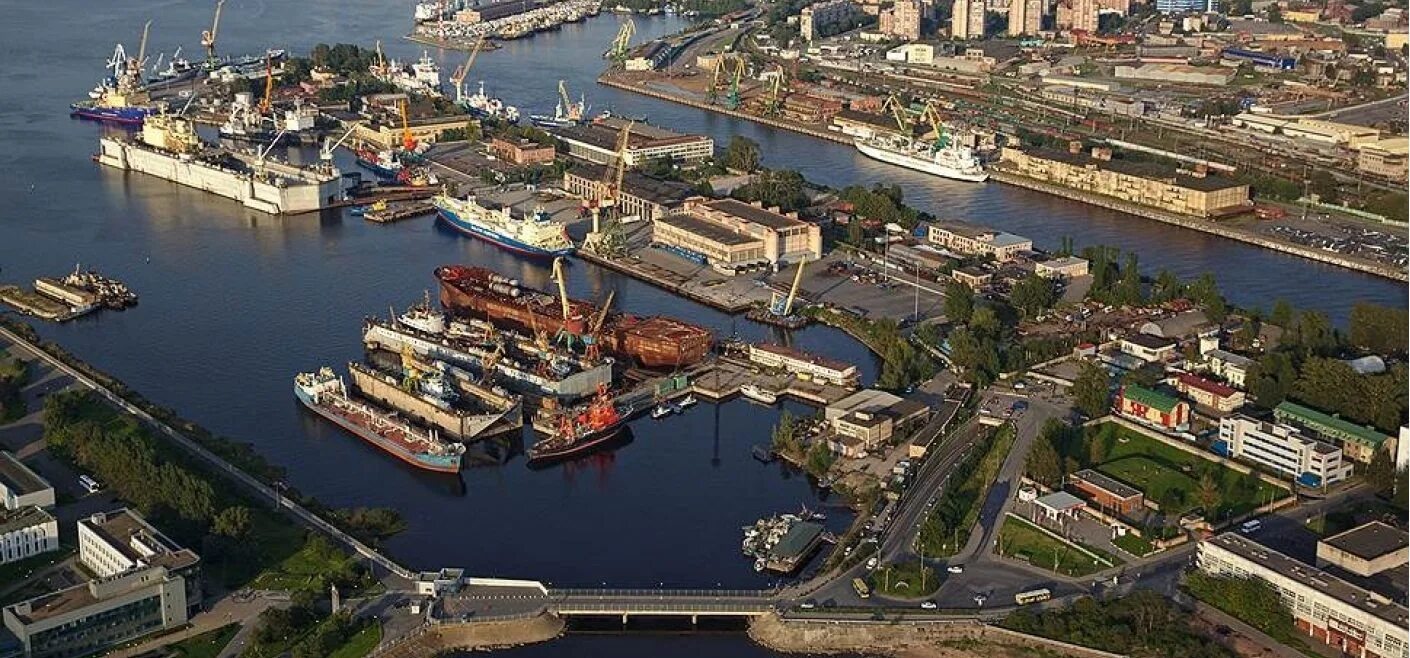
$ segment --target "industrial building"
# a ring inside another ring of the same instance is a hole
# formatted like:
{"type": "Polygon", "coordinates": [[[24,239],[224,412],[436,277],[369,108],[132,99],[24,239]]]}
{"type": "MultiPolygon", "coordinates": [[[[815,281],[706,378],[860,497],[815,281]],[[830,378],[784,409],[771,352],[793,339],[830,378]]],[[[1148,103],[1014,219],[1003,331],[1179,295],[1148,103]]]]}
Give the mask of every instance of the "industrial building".
{"type": "MultiPolygon", "coordinates": [[[[634,123],[631,129],[624,158],[628,167],[638,167],[655,160],[665,159],[684,164],[696,164],[713,156],[714,140],[708,136],[682,134],[643,123],[634,123]]],[[[567,144],[569,155],[600,164],[613,164],[617,158],[617,148],[620,132],[629,122],[616,118],[596,120],[590,124],[554,129],[554,135],[567,144]]]]}
{"type": "Polygon", "coordinates": [[[1069,475],[1069,484],[1084,495],[1102,511],[1119,515],[1130,515],[1144,508],[1144,493],[1138,489],[1092,469],[1083,469],[1069,475]]]}
{"type": "Polygon", "coordinates": [[[859,379],[857,367],[853,364],[803,352],[784,345],[766,344],[749,344],[749,360],[763,367],[781,369],[796,375],[803,376],[813,381],[839,386],[856,386],[859,379]]]}
{"type": "Polygon", "coordinates": [[[1296,66],[1296,58],[1274,53],[1240,49],[1226,48],[1221,53],[1221,58],[1227,61],[1238,63],[1247,62],[1252,63],[1255,67],[1280,71],[1293,71],[1296,66]]]}
{"type": "Polygon", "coordinates": [[[815,260],[821,257],[822,245],[820,227],[798,219],[795,213],[785,213],[732,199],[713,200],[697,197],[687,200],[679,212],[659,217],[654,224],[653,241],[663,245],[687,250],[701,255],[711,264],[726,270],[737,270],[757,266],[778,267],[804,259],[815,260]]]}
{"type": "Polygon", "coordinates": [[[1278,134],[1319,144],[1344,146],[1353,149],[1380,143],[1380,131],[1370,127],[1304,118],[1288,118],[1245,112],[1229,118],[1232,125],[1250,130],[1271,134],[1278,134]]]}
{"type": "Polygon", "coordinates": [[[20,508],[0,510],[0,565],[7,564],[59,549],[59,532],[57,519],[46,511],[34,505],[20,508]]]}
{"type": "MultiPolygon", "coordinates": [[[[648,221],[653,221],[680,208],[686,199],[696,194],[694,188],[683,183],[659,180],[633,171],[626,171],[623,177],[621,186],[616,193],[616,212],[623,217],[633,216],[648,221]]],[[[578,162],[564,174],[563,183],[565,191],[569,194],[590,201],[598,201],[605,197],[608,184],[603,181],[607,174],[606,166],[588,162],[578,162]]]]}
{"type": "Polygon", "coordinates": [[[1116,410],[1118,414],[1155,426],[1169,430],[1182,431],[1187,428],[1189,419],[1189,405],[1183,401],[1171,396],[1133,384],[1126,384],[1120,389],[1116,402],[1116,410]]]}
{"type": "Polygon", "coordinates": [[[540,4],[535,0],[503,0],[503,1],[480,5],[460,10],[455,15],[456,22],[470,24],[493,21],[523,13],[536,9],[540,4]]]}
{"type": "Polygon", "coordinates": [[[1408,163],[1407,154],[1410,150],[1410,140],[1405,137],[1393,137],[1374,142],[1361,144],[1358,149],[1357,167],[1360,172],[1405,184],[1407,180],[1408,163]]]}
{"type": "Polygon", "coordinates": [[[982,226],[963,222],[947,220],[938,220],[927,225],[926,239],[932,244],[968,256],[990,256],[999,261],[1011,260],[1025,251],[1031,251],[1033,244],[1031,239],[982,226]]]}
{"type": "Polygon", "coordinates": [[[1007,147],[1003,149],[1003,168],[1010,172],[1044,182],[1179,214],[1201,217],[1217,217],[1245,212],[1251,207],[1248,185],[1210,173],[1198,164],[1190,171],[1156,163],[1113,159],[1110,150],[1097,147],[1089,155],[1078,148],[1061,151],[1041,149],[1028,151],[1007,147]]]}
{"type": "Polygon", "coordinates": [[[22,642],[26,658],[64,658],[97,652],[142,636],[184,626],[202,602],[197,555],[189,550],[178,546],[133,511],[124,509],[95,515],[78,521],[79,563],[97,577],[93,580],[4,607],[3,625],[22,642]]]}
{"type": "Polygon", "coordinates": [[[837,454],[851,458],[862,457],[877,449],[892,438],[922,425],[929,417],[930,407],[922,402],[904,399],[886,392],[874,389],[864,389],[825,407],[824,417],[832,431],[828,439],[830,448],[837,454]]]}
{"type": "Polygon", "coordinates": [[[1332,565],[1362,577],[1369,577],[1390,570],[1405,567],[1410,561],[1410,539],[1405,531],[1380,521],[1373,521],[1320,540],[1317,546],[1317,567],[1332,565]]]}
{"type": "Polygon", "coordinates": [[[1301,486],[1320,487],[1343,481],[1352,474],[1352,465],[1343,459],[1342,451],[1335,446],[1306,437],[1294,427],[1259,420],[1240,414],[1221,419],[1219,427],[1219,436],[1213,447],[1214,451],[1224,456],[1249,461],[1296,480],[1301,486]]]}
{"type": "Polygon", "coordinates": [[[1200,570],[1211,575],[1230,578],[1258,578],[1274,588],[1293,615],[1296,627],[1311,640],[1323,643],[1356,658],[1405,658],[1410,655],[1410,635],[1407,631],[1407,608],[1383,596],[1354,585],[1334,575],[1299,561],[1236,533],[1225,533],[1198,543],[1196,562],[1200,570]]]}
{"type": "Polygon", "coordinates": [[[0,502],[5,510],[16,510],[24,507],[33,506],[48,508],[56,504],[53,486],[20,461],[14,454],[7,451],[0,451],[0,502]]]}
{"type": "Polygon", "coordinates": [[[1369,464],[1377,451],[1384,449],[1394,453],[1396,440],[1372,428],[1357,425],[1346,420],[1285,400],[1274,409],[1274,417],[1277,422],[1289,424],[1339,445],[1348,458],[1363,464],[1369,464]]]}
{"type": "Polygon", "coordinates": [[[1114,69],[1114,77],[1118,79],[1129,79],[1146,81],[1196,85],[1225,86],[1235,78],[1236,72],[1230,69],[1221,67],[1199,67],[1181,64],[1157,63],[1149,63],[1138,65],[1119,64],[1114,69]]]}
{"type": "Polygon", "coordinates": [[[491,154],[497,158],[518,165],[552,164],[556,156],[556,149],[551,145],[544,145],[527,139],[509,140],[499,137],[494,137],[491,141],[489,149],[491,154]]]}

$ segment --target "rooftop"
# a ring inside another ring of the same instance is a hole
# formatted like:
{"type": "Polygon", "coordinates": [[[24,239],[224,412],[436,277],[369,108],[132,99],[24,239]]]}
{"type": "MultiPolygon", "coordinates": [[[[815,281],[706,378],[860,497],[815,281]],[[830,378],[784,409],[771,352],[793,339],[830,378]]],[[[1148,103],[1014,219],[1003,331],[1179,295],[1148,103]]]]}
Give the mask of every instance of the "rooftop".
{"type": "Polygon", "coordinates": [[[1129,384],[1123,387],[1121,394],[1123,398],[1166,412],[1174,410],[1179,403],[1178,399],[1160,392],[1129,384]]]}
{"type": "MultiPolygon", "coordinates": [[[[633,171],[626,171],[623,177],[621,193],[663,205],[675,205],[696,193],[692,187],[683,183],[661,180],[633,171]]],[[[601,181],[606,173],[606,166],[587,161],[575,159],[570,174],[593,181],[601,181]]]]}
{"type": "Polygon", "coordinates": [[[1221,398],[1227,398],[1234,395],[1237,391],[1231,387],[1188,373],[1183,373],[1177,376],[1177,380],[1189,387],[1204,391],[1221,398]]]}
{"type": "Polygon", "coordinates": [[[824,368],[842,373],[855,370],[856,366],[852,364],[809,353],[786,346],[767,343],[751,345],[752,349],[771,353],[779,356],[820,366],[824,368]]]}
{"type": "Polygon", "coordinates": [[[1207,541],[1264,568],[1296,581],[1305,587],[1326,595],[1371,614],[1402,629],[1410,622],[1410,616],[1405,608],[1322,570],[1294,559],[1233,532],[1227,532],[1207,541]]]}
{"type": "Polygon", "coordinates": [[[811,522],[797,522],[789,529],[773,548],[774,557],[787,559],[799,557],[814,546],[824,530],[822,525],[811,522]]]}
{"type": "Polygon", "coordinates": [[[1206,351],[1205,356],[1211,359],[1216,359],[1235,366],[1246,367],[1253,365],[1254,360],[1248,357],[1220,349],[1206,351]]]}
{"type": "MultiPolygon", "coordinates": [[[[625,124],[625,120],[612,118],[596,121],[590,124],[569,126],[555,129],[554,134],[563,139],[577,141],[606,150],[615,152],[621,129],[625,124]]],[[[629,148],[636,149],[665,145],[673,143],[682,143],[710,139],[702,135],[687,135],[677,133],[643,123],[637,123],[632,126],[629,138],[629,148]]]]}
{"type": "Polygon", "coordinates": [[[1334,416],[1285,400],[1276,407],[1275,414],[1290,417],[1305,424],[1330,430],[1348,435],[1359,442],[1379,447],[1388,437],[1372,428],[1361,426],[1338,417],[1334,416]]]}
{"type": "Polygon", "coordinates": [[[1373,521],[1322,540],[1323,543],[1351,554],[1361,559],[1370,560],[1392,553],[1410,546],[1410,538],[1405,531],[1379,521],[1373,521]]]}
{"type": "Polygon", "coordinates": [[[1176,345],[1176,341],[1170,339],[1143,333],[1138,333],[1121,338],[1123,342],[1127,342],[1151,350],[1167,348],[1176,345]]]}
{"type": "Polygon", "coordinates": [[[1085,502],[1079,498],[1071,494],[1064,491],[1059,491],[1042,496],[1036,499],[1035,503],[1041,507],[1057,511],[1066,511],[1083,507],[1085,506],[1085,502]]]}
{"type": "Polygon", "coordinates": [[[1087,264],[1086,260],[1081,257],[1068,257],[1056,258],[1038,263],[1046,267],[1053,268],[1065,268],[1087,264]]]}
{"type": "Polygon", "coordinates": [[[1172,181],[1179,186],[1200,191],[1210,192],[1247,185],[1215,174],[1208,174],[1201,178],[1179,173],[1175,167],[1155,162],[1130,160],[1115,157],[1110,160],[1101,160],[1094,158],[1088,152],[1074,153],[1052,149],[1034,149],[1027,152],[1030,156],[1064,162],[1072,165],[1085,167],[1090,166],[1123,174],[1147,179],[1172,181]]]}
{"type": "Polygon", "coordinates": [[[13,454],[7,451],[0,451],[0,484],[17,495],[25,495],[52,488],[50,484],[25,465],[13,454]]]}
{"type": "Polygon", "coordinates": [[[859,410],[868,411],[879,411],[890,408],[902,402],[902,398],[890,393],[877,389],[862,389],[829,405],[829,410],[840,410],[846,412],[859,410]]]}
{"type": "Polygon", "coordinates": [[[1073,478],[1088,483],[1105,491],[1118,498],[1127,499],[1141,496],[1143,492],[1118,480],[1092,469],[1084,469],[1072,474],[1073,478]]]}
{"type": "Polygon", "coordinates": [[[199,560],[194,552],[177,545],[135,512],[125,509],[120,509],[116,511],[96,514],[86,518],[79,519],[78,523],[90,529],[115,550],[133,562],[164,566],[171,570],[178,570],[195,564],[199,560]]]}
{"type": "Polygon", "coordinates": [[[708,202],[703,205],[712,209],[738,217],[774,230],[782,230],[804,225],[802,221],[775,211],[770,210],[734,199],[727,198],[708,202]]]}
{"type": "Polygon", "coordinates": [[[28,506],[13,510],[6,510],[0,507],[0,536],[13,531],[34,526],[54,520],[53,516],[39,507],[33,506],[28,506]]]}
{"type": "Polygon", "coordinates": [[[737,246],[760,242],[759,239],[730,230],[717,224],[687,213],[665,214],[657,218],[656,222],[677,228],[724,245],[737,246]]]}

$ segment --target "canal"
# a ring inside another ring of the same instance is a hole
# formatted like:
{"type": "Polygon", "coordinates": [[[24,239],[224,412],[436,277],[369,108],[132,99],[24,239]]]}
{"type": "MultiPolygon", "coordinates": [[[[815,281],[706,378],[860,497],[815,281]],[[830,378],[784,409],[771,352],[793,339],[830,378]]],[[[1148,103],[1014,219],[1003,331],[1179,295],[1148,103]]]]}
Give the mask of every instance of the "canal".
{"type": "MultiPolygon", "coordinates": [[[[127,280],[143,297],[140,307],[39,330],[151,398],[227,437],[249,442],[289,472],[290,483],[332,505],[393,506],[411,526],[388,543],[391,553],[415,568],[461,565],[476,573],[541,579],[560,585],[757,587],[771,584],[738,553],[739,527],[762,515],[820,506],[839,527],[849,516],[792,473],[751,460],[749,446],[766,441],[779,411],[739,402],[697,406],[683,416],[634,422],[631,442],[614,452],[562,467],[532,472],[521,461],[469,469],[457,480],[410,472],[299,409],[289,389],[295,372],[358,359],[361,318],[405,305],[433,286],[432,268],[444,263],[481,263],[532,283],[545,284],[548,272],[424,221],[382,227],[335,214],[282,218],[259,215],[201,193],[137,175],[124,176],[90,162],[100,127],[68,119],[65,106],[96,84],[115,38],[134,51],[144,20],[154,19],[150,52],[198,54],[197,35],[210,19],[207,3],[141,1],[103,4],[58,0],[12,6],[0,31],[7,64],[0,71],[0,166],[0,278],[15,282],[60,273],[79,262],[127,280]]],[[[1053,247],[1062,236],[1138,251],[1147,270],[1167,267],[1186,277],[1211,271],[1235,303],[1266,305],[1279,296],[1342,321],[1354,300],[1399,304],[1406,288],[1400,284],[997,184],[970,185],[940,181],[864,159],[850,148],[593,85],[617,19],[607,15],[480,56],[469,78],[527,112],[550,110],[559,78],[596,109],[647,115],[656,124],[711,134],[721,145],[736,133],[759,141],[769,166],[796,168],[826,185],[900,183],[910,202],[930,212],[999,226],[1053,247]]],[[[409,29],[410,4],[356,0],[287,2],[228,1],[220,31],[222,51],[241,54],[273,46],[304,53],[314,42],[383,42],[390,53],[406,60],[420,48],[398,38],[409,29]]],[[[772,330],[723,315],[592,265],[576,263],[569,274],[572,294],[596,299],[615,289],[617,306],[635,313],[674,315],[757,340],[772,330]]],[[[858,344],[834,330],[813,327],[788,338],[795,346],[862,364],[869,382],[877,364],[858,344]]],[[[675,19],[637,19],[642,37],[671,33],[684,24],[675,19]]],[[[436,53],[448,73],[464,53],[436,53]]]]}

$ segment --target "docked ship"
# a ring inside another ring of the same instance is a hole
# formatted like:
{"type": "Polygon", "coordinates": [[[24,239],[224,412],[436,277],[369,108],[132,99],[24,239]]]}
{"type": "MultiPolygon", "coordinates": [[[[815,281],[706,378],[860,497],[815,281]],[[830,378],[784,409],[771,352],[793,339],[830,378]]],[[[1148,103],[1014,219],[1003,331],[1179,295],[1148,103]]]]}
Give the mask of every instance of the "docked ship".
{"type": "Polygon", "coordinates": [[[355,149],[356,164],[370,171],[380,178],[394,180],[399,176],[404,166],[398,157],[395,151],[388,149],[377,150],[366,145],[355,149]]]}
{"type": "Polygon", "coordinates": [[[427,470],[449,473],[459,473],[465,447],[458,443],[441,441],[433,432],[429,433],[404,422],[392,415],[349,397],[342,380],[330,368],[324,367],[316,372],[299,373],[294,379],[295,396],[309,409],[385,452],[411,465],[427,470]]]}
{"type": "Polygon", "coordinates": [[[246,207],[273,214],[291,214],[315,211],[333,205],[341,196],[341,173],[328,162],[305,166],[295,165],[271,159],[267,150],[256,153],[239,152],[204,143],[197,134],[192,122],[182,115],[163,112],[147,116],[139,135],[133,136],[105,136],[100,139],[99,163],[119,169],[139,172],[236,200],[246,207]]]}
{"type": "Polygon", "coordinates": [[[150,112],[150,97],[142,88],[142,73],[143,63],[136,58],[128,58],[122,45],[118,44],[111,59],[107,63],[112,73],[89,93],[90,100],[70,104],[71,116],[83,119],[128,126],[140,126],[150,112]]]}
{"type": "Polygon", "coordinates": [[[218,129],[219,136],[224,139],[262,143],[273,141],[277,134],[273,129],[273,124],[259,112],[254,103],[251,92],[240,92],[235,94],[227,120],[218,129]]]}
{"type": "Polygon", "coordinates": [[[178,48],[167,62],[167,67],[158,71],[155,66],[160,66],[160,56],[158,63],[154,66],[153,74],[144,86],[144,90],[151,91],[169,88],[195,79],[201,74],[202,69],[179,55],[182,48],[178,48]]]}
{"type": "Polygon", "coordinates": [[[855,147],[864,155],[880,161],[950,179],[971,182],[982,182],[989,178],[972,149],[951,142],[943,133],[933,143],[896,135],[882,135],[854,139],[855,147]]]}
{"type": "Polygon", "coordinates": [[[477,440],[502,423],[508,428],[522,426],[520,399],[505,392],[498,394],[477,386],[472,381],[457,381],[450,372],[451,367],[443,362],[421,360],[405,353],[402,358],[402,372],[396,373],[355,362],[348,365],[353,385],[360,395],[384,405],[425,426],[435,428],[449,437],[462,442],[477,440]]]}
{"type": "Polygon", "coordinates": [[[573,254],[574,246],[567,234],[565,226],[553,221],[546,211],[537,208],[527,216],[517,216],[509,206],[487,207],[471,196],[464,199],[458,199],[442,194],[432,198],[431,202],[437,208],[440,219],[460,233],[483,240],[510,252],[534,258],[548,259],[573,254]]]}
{"type": "Polygon", "coordinates": [[[519,122],[520,117],[519,109],[505,103],[500,99],[486,94],[483,81],[479,81],[477,93],[461,98],[459,104],[475,118],[501,120],[511,124],[519,122]]]}
{"type": "Polygon", "coordinates": [[[530,463],[541,463],[565,459],[584,454],[616,437],[623,429],[630,412],[618,409],[607,392],[607,387],[603,386],[588,404],[580,408],[557,411],[555,427],[553,434],[538,441],[527,450],[530,463]]]}
{"type": "MultiPolygon", "coordinates": [[[[452,265],[437,268],[435,274],[440,283],[440,303],[449,311],[486,320],[497,325],[552,336],[582,337],[586,335],[590,319],[596,318],[600,312],[596,304],[567,298],[563,291],[556,297],[536,289],[520,286],[518,281],[483,267],[452,265]]],[[[650,368],[677,368],[695,364],[704,358],[711,345],[712,333],[706,328],[661,316],[641,317],[620,313],[605,317],[594,339],[604,352],[650,368]]]]}

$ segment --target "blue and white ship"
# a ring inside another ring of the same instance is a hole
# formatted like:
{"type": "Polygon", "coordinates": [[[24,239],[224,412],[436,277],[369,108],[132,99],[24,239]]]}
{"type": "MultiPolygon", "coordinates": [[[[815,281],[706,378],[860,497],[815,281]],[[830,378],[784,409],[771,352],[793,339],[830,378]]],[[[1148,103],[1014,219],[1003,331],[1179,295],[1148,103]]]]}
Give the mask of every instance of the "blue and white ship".
{"type": "Polygon", "coordinates": [[[551,216],[539,207],[526,216],[515,216],[509,207],[490,208],[480,204],[473,196],[459,199],[444,195],[438,195],[432,199],[441,220],[459,232],[486,241],[510,252],[534,258],[550,259],[573,254],[574,246],[567,234],[565,226],[552,220],[551,216]]]}

